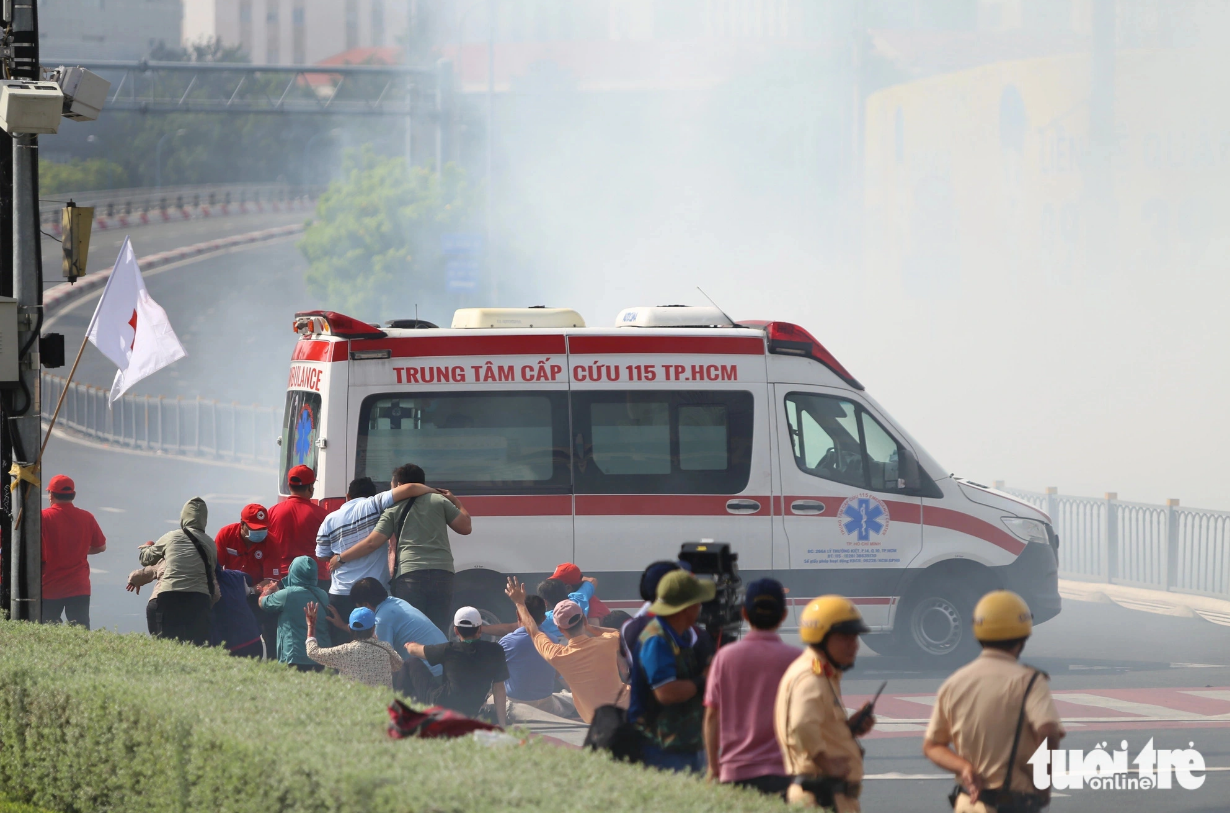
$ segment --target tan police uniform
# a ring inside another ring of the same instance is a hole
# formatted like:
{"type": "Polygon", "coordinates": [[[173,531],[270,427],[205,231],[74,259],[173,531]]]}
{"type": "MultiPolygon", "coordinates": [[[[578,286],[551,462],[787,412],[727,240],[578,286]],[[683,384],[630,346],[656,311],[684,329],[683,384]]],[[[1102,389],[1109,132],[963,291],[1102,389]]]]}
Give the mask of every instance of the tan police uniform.
{"type": "MultiPolygon", "coordinates": [[[[841,672],[833,668],[824,656],[808,648],[789,666],[780,683],[775,703],[774,718],[775,730],[787,775],[820,776],[821,772],[812,757],[822,753],[826,758],[848,757],[850,769],[844,780],[856,787],[851,795],[836,794],[837,813],[860,813],[858,796],[863,775],[862,753],[850,729],[840,690],[841,672]]],[[[811,806],[817,805],[814,796],[797,785],[791,785],[786,798],[790,803],[811,806]]]]}
{"type": "MultiPolygon", "coordinates": [[[[970,762],[986,788],[1003,788],[1022,699],[1034,669],[1019,663],[1012,654],[986,647],[979,657],[950,676],[940,688],[924,740],[929,742],[952,746],[956,753],[970,762]]],[[[1045,676],[1040,676],[1029,692],[1010,788],[1014,792],[1042,793],[1033,785],[1032,768],[1027,762],[1042,740],[1038,732],[1046,723],[1059,725],[1060,721],[1045,676]]],[[[963,792],[957,799],[954,813],[993,813],[994,809],[981,802],[973,803],[963,792]]]]}

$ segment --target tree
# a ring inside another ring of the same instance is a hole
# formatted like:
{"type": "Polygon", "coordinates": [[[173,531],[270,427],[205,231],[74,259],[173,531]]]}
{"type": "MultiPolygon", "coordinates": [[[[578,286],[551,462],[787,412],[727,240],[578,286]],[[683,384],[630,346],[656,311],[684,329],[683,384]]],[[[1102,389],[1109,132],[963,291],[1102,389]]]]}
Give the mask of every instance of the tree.
{"type": "Polygon", "coordinates": [[[122,188],[126,186],[127,175],[123,167],[116,162],[103,159],[89,159],[80,161],[76,160],[65,163],[56,163],[45,160],[39,160],[39,172],[40,192],[46,194],[56,194],[64,192],[78,192],[122,188]]]}
{"type": "Polygon", "coordinates": [[[473,229],[475,193],[467,185],[465,172],[450,163],[439,177],[427,168],[408,169],[403,157],[382,157],[368,147],[345,154],[342,180],[333,183],[318,201],[316,219],[310,224],[298,246],[310,265],[305,277],[309,291],[329,308],[366,320],[412,315],[414,304],[439,306],[447,302],[445,258],[441,246],[443,235],[473,229]]]}

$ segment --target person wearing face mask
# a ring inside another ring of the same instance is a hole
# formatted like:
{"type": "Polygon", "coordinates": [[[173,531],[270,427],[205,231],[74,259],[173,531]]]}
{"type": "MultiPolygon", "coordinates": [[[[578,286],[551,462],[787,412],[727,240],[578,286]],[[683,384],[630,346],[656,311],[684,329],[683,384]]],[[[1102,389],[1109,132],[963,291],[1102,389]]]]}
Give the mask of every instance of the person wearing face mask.
{"type": "Polygon", "coordinates": [[[224,569],[243,573],[250,589],[246,600],[261,628],[261,634],[264,639],[266,651],[271,653],[275,652],[277,639],[277,615],[261,611],[256,590],[270,581],[276,581],[279,577],[275,575],[276,557],[268,529],[268,510],[262,505],[254,503],[245,506],[240,513],[240,521],[220,528],[215,538],[219,565],[224,569]]]}
{"type": "Polygon", "coordinates": [[[215,538],[219,565],[228,570],[240,571],[246,574],[253,585],[272,577],[272,572],[266,565],[266,553],[268,549],[268,511],[264,506],[255,503],[246,505],[240,512],[240,522],[224,526],[218,532],[215,538]]]}

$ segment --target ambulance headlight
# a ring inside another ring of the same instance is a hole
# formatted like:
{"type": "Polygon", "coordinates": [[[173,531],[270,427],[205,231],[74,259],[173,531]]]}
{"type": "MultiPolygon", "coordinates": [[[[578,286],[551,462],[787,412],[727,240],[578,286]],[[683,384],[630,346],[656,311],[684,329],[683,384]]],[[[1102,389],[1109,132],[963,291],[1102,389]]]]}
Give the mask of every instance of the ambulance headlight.
{"type": "Polygon", "coordinates": [[[1003,517],[1002,522],[1012,534],[1027,542],[1037,542],[1049,544],[1049,537],[1046,523],[1041,521],[1016,517],[1003,517]]]}

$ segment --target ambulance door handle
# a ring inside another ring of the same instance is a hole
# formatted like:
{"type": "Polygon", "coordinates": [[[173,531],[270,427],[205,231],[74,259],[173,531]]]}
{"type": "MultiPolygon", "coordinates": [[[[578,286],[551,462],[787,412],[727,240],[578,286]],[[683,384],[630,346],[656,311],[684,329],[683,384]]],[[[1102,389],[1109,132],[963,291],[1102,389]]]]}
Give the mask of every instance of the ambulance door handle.
{"type": "Polygon", "coordinates": [[[754,514],[760,512],[761,506],[758,501],[747,499],[733,499],[726,503],[727,512],[734,514],[754,514]]]}
{"type": "Polygon", "coordinates": [[[792,513],[800,515],[818,515],[824,513],[825,507],[824,502],[813,500],[797,500],[792,502],[790,506],[792,513]]]}

